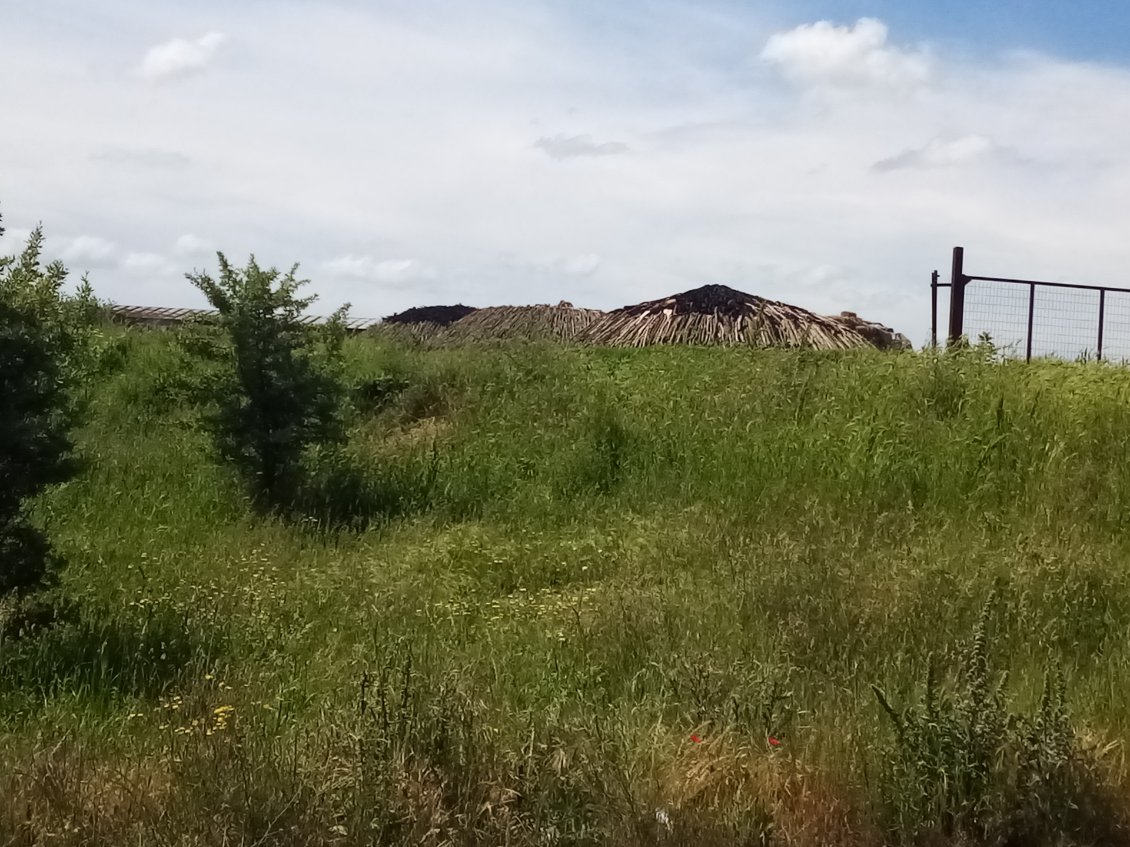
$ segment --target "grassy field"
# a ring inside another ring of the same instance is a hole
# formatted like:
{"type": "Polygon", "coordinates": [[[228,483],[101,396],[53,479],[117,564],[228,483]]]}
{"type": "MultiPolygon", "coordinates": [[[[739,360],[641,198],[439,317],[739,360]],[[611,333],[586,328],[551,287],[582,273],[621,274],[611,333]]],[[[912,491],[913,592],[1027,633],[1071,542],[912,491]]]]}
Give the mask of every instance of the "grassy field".
{"type": "Polygon", "coordinates": [[[121,367],[95,389],[90,425],[80,434],[86,473],[38,502],[37,515],[67,562],[62,590],[75,604],[69,621],[30,637],[0,640],[0,844],[515,844],[1124,844],[1130,785],[1122,744],[1130,734],[1130,370],[1090,363],[993,363],[984,356],[693,349],[585,350],[533,345],[426,350],[361,337],[348,343],[350,378],[364,386],[347,455],[320,457],[326,496],[301,523],[256,516],[232,474],[215,460],[176,379],[183,366],[165,333],[130,333],[121,367]],[[365,526],[343,519],[363,506],[365,526]]]}

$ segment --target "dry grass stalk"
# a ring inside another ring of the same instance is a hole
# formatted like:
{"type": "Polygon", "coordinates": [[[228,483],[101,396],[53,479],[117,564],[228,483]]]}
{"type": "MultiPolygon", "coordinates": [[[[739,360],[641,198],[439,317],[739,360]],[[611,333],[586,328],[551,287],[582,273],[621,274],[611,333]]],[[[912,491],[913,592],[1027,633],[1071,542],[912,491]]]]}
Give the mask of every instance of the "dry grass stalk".
{"type": "Polygon", "coordinates": [[[683,742],[680,754],[663,757],[651,779],[658,792],[651,802],[661,809],[675,842],[709,845],[731,843],[733,832],[748,832],[760,821],[772,834],[774,843],[804,847],[864,847],[881,843],[880,834],[862,820],[849,792],[828,782],[821,774],[803,765],[788,750],[772,748],[767,742],[759,744],[723,733],[712,736],[710,728],[701,726],[702,744],[683,742]]]}

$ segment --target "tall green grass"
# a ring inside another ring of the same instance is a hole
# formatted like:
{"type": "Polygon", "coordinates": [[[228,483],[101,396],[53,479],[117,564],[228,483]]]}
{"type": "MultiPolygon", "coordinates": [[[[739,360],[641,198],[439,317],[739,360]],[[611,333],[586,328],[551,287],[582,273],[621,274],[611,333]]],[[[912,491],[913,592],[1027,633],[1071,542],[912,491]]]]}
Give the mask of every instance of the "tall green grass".
{"type": "Polygon", "coordinates": [[[1130,370],[1095,364],[995,362],[978,350],[949,355],[695,349],[586,350],[534,345],[426,350],[360,337],[347,348],[357,410],[346,449],[309,458],[310,489],[302,520],[257,517],[198,429],[181,359],[166,333],[132,333],[120,371],[97,388],[92,421],[80,436],[88,472],[38,503],[38,516],[69,563],[62,588],[76,611],[39,636],[0,640],[0,841],[73,843],[750,844],[937,843],[937,839],[1060,844],[1120,839],[1126,771],[1120,753],[1128,722],[1130,594],[1125,531],[1130,514],[1130,370]],[[939,789],[976,776],[978,790],[939,789]],[[967,720],[971,701],[989,717],[967,720]]]}

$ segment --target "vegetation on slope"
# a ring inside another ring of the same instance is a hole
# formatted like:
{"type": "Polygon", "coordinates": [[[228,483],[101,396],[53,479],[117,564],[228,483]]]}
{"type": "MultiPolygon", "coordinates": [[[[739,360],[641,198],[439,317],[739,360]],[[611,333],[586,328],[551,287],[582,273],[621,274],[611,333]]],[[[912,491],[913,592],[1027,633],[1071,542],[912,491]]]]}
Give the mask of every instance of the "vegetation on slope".
{"type": "Polygon", "coordinates": [[[347,446],[303,459],[323,482],[300,523],[253,510],[236,474],[215,461],[172,333],[129,332],[122,369],[100,385],[79,448],[90,465],[82,477],[39,498],[34,516],[69,562],[63,586],[81,611],[76,619],[32,638],[0,641],[0,843],[355,844],[727,844],[1120,843],[1126,791],[1120,745],[1130,729],[1130,642],[1126,528],[1130,520],[1130,371],[1091,364],[991,362],[978,351],[949,355],[685,348],[582,350],[533,345],[420,350],[365,336],[345,343],[354,400],[347,446]]]}
{"type": "Polygon", "coordinates": [[[91,330],[97,305],[85,280],[78,293],[70,296],[62,290],[68,274],[59,261],[44,266],[41,260],[43,233],[39,228],[32,232],[19,256],[0,257],[0,602],[10,603],[12,594],[22,598],[40,589],[52,574],[53,563],[49,544],[42,531],[28,520],[28,502],[52,485],[67,481],[77,473],[70,431],[80,417],[79,385],[95,371],[90,365],[97,361],[91,330]]]}

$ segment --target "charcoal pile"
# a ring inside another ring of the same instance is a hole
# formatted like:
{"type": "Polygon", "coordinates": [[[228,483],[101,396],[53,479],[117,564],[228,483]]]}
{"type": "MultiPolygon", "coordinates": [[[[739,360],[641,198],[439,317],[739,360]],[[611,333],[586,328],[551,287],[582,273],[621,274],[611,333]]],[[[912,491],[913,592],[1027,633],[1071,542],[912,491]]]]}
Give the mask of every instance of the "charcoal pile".
{"type": "Polygon", "coordinates": [[[602,311],[575,307],[570,303],[561,300],[557,305],[505,306],[478,309],[450,326],[448,336],[453,339],[475,341],[513,339],[532,340],[574,340],[594,322],[603,315],[602,311]]]}
{"type": "Polygon", "coordinates": [[[477,311],[474,307],[458,304],[414,307],[386,317],[371,332],[380,337],[408,343],[431,345],[442,343],[447,330],[460,319],[477,311]]]}
{"type": "Polygon", "coordinates": [[[862,335],[841,322],[792,305],[755,296],[721,285],[708,285],[665,298],[624,307],[605,314],[585,331],[582,340],[595,345],[634,347],[662,344],[712,345],[770,347],[803,347],[819,349],[846,349],[866,346],[867,342],[862,335]]]}
{"type": "Polygon", "coordinates": [[[427,323],[439,326],[447,326],[459,320],[476,311],[475,307],[459,304],[454,305],[439,305],[414,307],[386,317],[383,322],[387,324],[414,324],[427,323]]]}
{"type": "Polygon", "coordinates": [[[845,311],[831,318],[858,332],[871,344],[879,349],[890,350],[907,350],[912,349],[912,344],[906,336],[880,323],[867,321],[861,318],[855,312],[845,311]]]}

